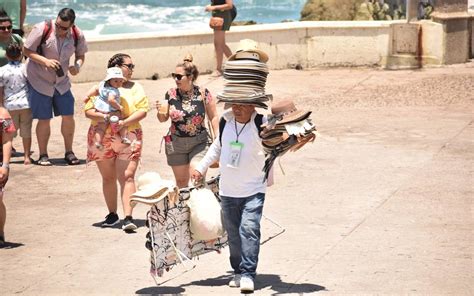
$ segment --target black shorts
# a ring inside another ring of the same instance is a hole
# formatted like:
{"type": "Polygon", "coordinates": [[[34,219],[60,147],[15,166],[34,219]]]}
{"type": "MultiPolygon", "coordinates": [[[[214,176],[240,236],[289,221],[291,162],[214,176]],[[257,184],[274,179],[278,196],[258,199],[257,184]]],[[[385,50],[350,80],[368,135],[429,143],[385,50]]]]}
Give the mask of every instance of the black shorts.
{"type": "Polygon", "coordinates": [[[235,6],[232,6],[234,7],[230,10],[218,11],[213,11],[212,16],[215,17],[220,17],[224,19],[224,23],[222,29],[219,29],[225,31],[229,31],[230,28],[232,23],[234,20],[237,14],[237,11],[235,6]]]}

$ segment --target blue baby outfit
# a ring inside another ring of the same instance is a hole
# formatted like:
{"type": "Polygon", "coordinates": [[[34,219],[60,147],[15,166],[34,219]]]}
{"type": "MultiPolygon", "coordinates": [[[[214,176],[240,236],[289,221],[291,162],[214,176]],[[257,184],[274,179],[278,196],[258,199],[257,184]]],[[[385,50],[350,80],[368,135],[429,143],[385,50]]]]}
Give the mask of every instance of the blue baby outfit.
{"type": "Polygon", "coordinates": [[[121,103],[120,93],[118,89],[111,86],[103,80],[99,85],[99,95],[95,101],[94,104],[94,108],[98,111],[104,113],[108,113],[112,112],[119,111],[112,107],[108,102],[108,98],[110,94],[114,94],[116,102],[119,104],[121,103]]]}

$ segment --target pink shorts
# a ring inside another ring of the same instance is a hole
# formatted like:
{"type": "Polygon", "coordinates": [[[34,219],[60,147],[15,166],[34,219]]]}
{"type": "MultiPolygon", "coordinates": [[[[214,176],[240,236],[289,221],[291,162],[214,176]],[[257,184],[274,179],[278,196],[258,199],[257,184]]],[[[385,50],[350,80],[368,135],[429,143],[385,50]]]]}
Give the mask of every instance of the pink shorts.
{"type": "Polygon", "coordinates": [[[133,144],[123,144],[119,134],[111,135],[111,128],[107,129],[102,142],[103,148],[101,149],[97,148],[95,144],[94,136],[97,126],[91,125],[88,132],[87,141],[87,162],[94,161],[101,161],[107,159],[118,159],[132,161],[138,161],[141,157],[143,133],[141,128],[129,131],[127,136],[133,144]]]}

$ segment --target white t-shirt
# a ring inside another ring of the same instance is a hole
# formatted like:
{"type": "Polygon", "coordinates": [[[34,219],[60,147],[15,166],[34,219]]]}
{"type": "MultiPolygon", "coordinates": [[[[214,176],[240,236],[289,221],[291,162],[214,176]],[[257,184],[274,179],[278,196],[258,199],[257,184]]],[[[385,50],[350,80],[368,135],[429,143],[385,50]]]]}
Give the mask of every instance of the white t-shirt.
{"type": "Polygon", "coordinates": [[[6,109],[11,110],[29,109],[28,96],[28,89],[26,76],[25,65],[19,62],[10,62],[0,68],[0,87],[3,87],[4,91],[4,105],[6,109]]]}
{"type": "MultiPolygon", "coordinates": [[[[235,121],[232,111],[228,111],[222,115],[226,120],[226,124],[222,133],[222,148],[218,136],[214,141],[205,156],[197,166],[196,169],[202,173],[214,162],[219,159],[220,181],[219,185],[220,189],[219,194],[223,196],[241,198],[251,196],[258,193],[266,193],[267,181],[263,182],[265,174],[263,170],[265,162],[265,158],[261,142],[254,119],[257,114],[255,111],[250,120],[245,126],[235,121]],[[240,133],[238,137],[238,142],[244,144],[241,152],[239,164],[237,168],[230,166],[231,160],[231,147],[230,143],[236,140],[238,131],[240,133]]],[[[266,121],[264,116],[263,122],[266,121]]]]}

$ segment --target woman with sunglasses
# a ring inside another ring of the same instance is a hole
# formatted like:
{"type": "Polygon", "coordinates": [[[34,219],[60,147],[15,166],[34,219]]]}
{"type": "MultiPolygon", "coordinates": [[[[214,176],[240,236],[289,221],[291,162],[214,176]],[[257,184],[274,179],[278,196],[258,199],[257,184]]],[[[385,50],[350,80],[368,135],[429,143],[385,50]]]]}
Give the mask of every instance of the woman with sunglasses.
{"type": "Polygon", "coordinates": [[[95,97],[90,97],[84,108],[86,117],[92,120],[88,133],[87,140],[87,161],[95,161],[101,175],[103,192],[109,214],[105,218],[101,225],[103,227],[111,227],[120,222],[117,212],[117,194],[121,193],[124,218],[122,228],[125,232],[133,232],[137,227],[132,216],[133,207],[129,204],[131,196],[136,190],[134,178],[141,156],[143,135],[140,121],[144,119],[149,108],[148,99],[141,85],[131,80],[133,73],[134,65],[130,56],[126,54],[120,53],[111,57],[106,68],[119,67],[122,71],[125,81],[119,89],[123,108],[122,119],[118,121],[118,129],[127,128],[130,144],[123,143],[119,134],[113,132],[109,125],[102,139],[103,148],[101,149],[95,145],[94,136],[98,127],[98,122],[107,123],[111,117],[98,111],[94,107],[95,97]],[[117,187],[117,180],[120,187],[120,192],[117,187]]]}
{"type": "Polygon", "coordinates": [[[0,9],[0,67],[5,65],[9,62],[6,56],[6,50],[7,46],[11,43],[16,43],[22,46],[22,38],[18,35],[12,33],[13,24],[11,19],[3,9],[0,9]]]}
{"type": "Polygon", "coordinates": [[[210,92],[206,89],[202,89],[198,86],[194,84],[199,74],[197,67],[192,62],[193,59],[191,55],[187,55],[182,63],[177,65],[175,71],[172,75],[177,87],[169,90],[165,95],[165,99],[166,103],[157,101],[156,106],[159,111],[157,115],[159,121],[164,122],[171,118],[171,124],[166,141],[166,150],[167,162],[172,168],[175,178],[177,186],[181,188],[189,186],[190,175],[196,165],[203,157],[207,150],[209,133],[206,128],[205,124],[207,115],[213,131],[218,131],[218,117],[215,103],[210,92]],[[163,112],[163,104],[169,107],[163,112]]]}

